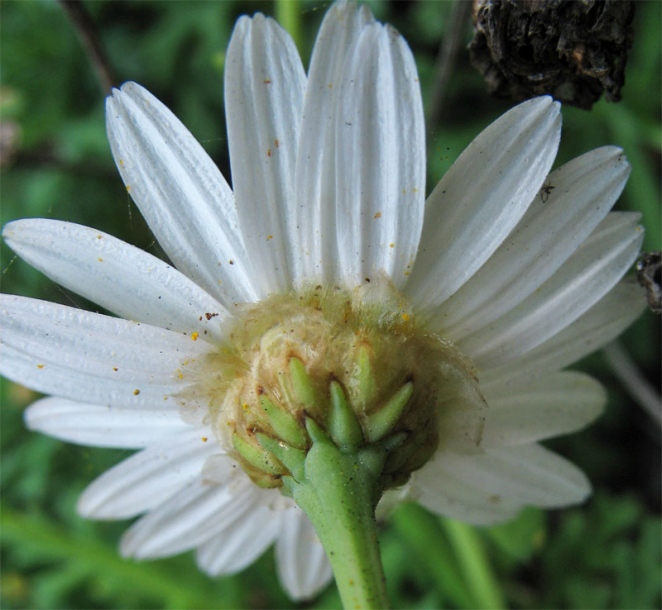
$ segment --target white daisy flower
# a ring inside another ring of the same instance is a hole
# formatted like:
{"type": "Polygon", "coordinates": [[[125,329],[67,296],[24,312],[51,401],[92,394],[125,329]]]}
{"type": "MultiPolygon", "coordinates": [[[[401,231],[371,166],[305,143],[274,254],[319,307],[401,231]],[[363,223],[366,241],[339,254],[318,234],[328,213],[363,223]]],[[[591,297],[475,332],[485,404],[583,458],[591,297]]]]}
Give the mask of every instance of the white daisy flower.
{"type": "Polygon", "coordinates": [[[606,400],[603,388],[587,375],[563,369],[618,336],[645,307],[637,285],[620,280],[636,258],[643,238],[637,214],[610,212],[630,171],[620,148],[601,147],[551,171],[560,136],[560,107],[547,97],[524,102],[496,121],[474,140],[425,200],[425,130],[417,72],[409,47],[394,29],[375,22],[369,10],[338,2],[323,19],[307,78],[291,38],[272,20],[259,15],[238,20],[226,55],[225,94],[233,189],[180,121],[143,87],[129,82],[107,99],[107,129],[114,157],[127,189],[174,266],[100,231],[66,222],[40,219],[19,220],[5,226],[4,239],[18,255],[56,282],[117,314],[117,318],[18,296],[2,295],[2,375],[50,396],[27,408],[28,427],[77,444],[140,450],[93,482],[79,499],[80,514],[99,519],[139,518],[124,535],[120,551],[131,558],[158,558],[194,549],[200,568],[213,576],[241,571],[274,543],[282,585],[295,600],[311,597],[330,581],[331,569],[309,519],[279,488],[292,469],[264,449],[264,435],[304,451],[308,442],[301,413],[324,424],[325,415],[302,407],[301,387],[307,387],[320,403],[348,400],[359,416],[363,438],[377,440],[384,436],[373,406],[395,405],[403,415],[381,479],[386,491],[380,510],[409,498],[442,515],[486,525],[513,517],[523,506],[560,507],[583,501],[591,489],[579,469],[538,443],[583,427],[599,414],[606,400]],[[270,463],[255,464],[257,453],[270,463]]]}

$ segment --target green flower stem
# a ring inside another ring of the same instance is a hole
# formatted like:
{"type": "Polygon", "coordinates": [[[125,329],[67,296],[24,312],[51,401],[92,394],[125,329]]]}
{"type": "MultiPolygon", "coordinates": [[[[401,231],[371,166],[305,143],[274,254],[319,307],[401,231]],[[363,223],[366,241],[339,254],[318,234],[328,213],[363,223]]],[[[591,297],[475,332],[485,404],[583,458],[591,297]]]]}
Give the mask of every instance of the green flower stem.
{"type": "Polygon", "coordinates": [[[275,10],[275,15],[276,19],[288,32],[294,41],[301,55],[302,47],[302,11],[299,0],[277,0],[275,10]]]}
{"type": "MultiPolygon", "coordinates": [[[[286,374],[279,376],[280,389],[289,409],[277,404],[263,391],[259,402],[261,413],[266,417],[261,430],[233,434],[234,449],[260,484],[265,487],[282,484],[281,492],[292,497],[310,519],[329,558],[344,607],[348,609],[380,609],[390,607],[380,553],[374,511],[384,490],[398,478],[391,465],[385,467],[408,440],[409,433],[397,427],[413,394],[413,381],[407,381],[389,397],[374,404],[374,384],[369,359],[359,356],[360,382],[351,401],[340,382],[331,378],[326,395],[314,381],[302,360],[294,356],[289,359],[286,374]]],[[[411,452],[407,452],[403,459],[411,461],[411,452]]]]}
{"type": "Polygon", "coordinates": [[[442,607],[450,606],[455,608],[475,610],[477,607],[473,593],[466,584],[453,551],[442,528],[442,520],[416,503],[404,503],[392,515],[391,521],[417,562],[423,570],[430,574],[442,598],[442,607]]]}
{"type": "Polygon", "coordinates": [[[387,454],[383,447],[373,445],[360,448],[345,446],[337,447],[312,419],[307,419],[306,426],[313,443],[305,458],[303,479],[298,481],[291,477],[283,477],[283,484],[311,520],[330,561],[343,604],[345,609],[376,609],[389,607],[384,574],[380,556],[374,511],[380,492],[377,482],[387,454]]]}
{"type": "Polygon", "coordinates": [[[441,523],[442,527],[446,532],[454,548],[460,569],[464,575],[467,583],[474,596],[474,607],[495,610],[507,607],[496,577],[492,571],[481,540],[475,530],[469,525],[455,520],[443,519],[441,523]]]}

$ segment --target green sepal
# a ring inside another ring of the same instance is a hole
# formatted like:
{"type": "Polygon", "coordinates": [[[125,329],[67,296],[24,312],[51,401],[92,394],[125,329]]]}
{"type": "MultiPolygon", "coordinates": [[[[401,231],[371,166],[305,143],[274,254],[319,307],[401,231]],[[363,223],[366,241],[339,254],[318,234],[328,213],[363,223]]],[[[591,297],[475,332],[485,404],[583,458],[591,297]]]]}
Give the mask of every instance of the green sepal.
{"type": "Polygon", "coordinates": [[[260,445],[271,454],[275,456],[289,471],[294,479],[297,481],[303,480],[304,474],[304,463],[306,452],[302,450],[290,446],[285,443],[271,437],[262,433],[257,433],[256,437],[260,445]]]}
{"type": "Polygon", "coordinates": [[[265,473],[263,469],[258,469],[244,461],[242,467],[253,483],[263,489],[278,489],[282,488],[282,476],[279,474],[271,474],[265,473]]]}
{"type": "Polygon", "coordinates": [[[365,425],[365,435],[368,443],[373,443],[380,440],[389,433],[398,422],[403,413],[406,406],[414,391],[414,386],[412,382],[409,382],[404,385],[378,410],[374,413],[368,416],[365,425]]]}
{"type": "Polygon", "coordinates": [[[303,406],[306,412],[321,419],[325,417],[324,406],[325,402],[311,380],[302,361],[299,358],[293,357],[289,361],[289,369],[291,386],[293,395],[292,397],[298,404],[303,406]]]}
{"type": "Polygon", "coordinates": [[[419,449],[430,435],[435,433],[426,428],[422,428],[411,432],[405,440],[390,453],[385,464],[384,473],[391,473],[397,470],[402,470],[404,465],[419,449]]]}
{"type": "Polygon", "coordinates": [[[327,430],[334,442],[340,447],[348,448],[351,447],[357,447],[363,443],[363,433],[359,422],[353,410],[348,401],[343,388],[337,381],[331,381],[330,386],[331,408],[328,421],[327,430]]]}
{"type": "Polygon", "coordinates": [[[323,429],[311,418],[307,417],[305,421],[306,428],[311,440],[314,444],[318,443],[323,444],[331,444],[330,440],[323,429]]]}
{"type": "Polygon", "coordinates": [[[409,433],[403,432],[399,432],[383,439],[379,444],[380,447],[389,454],[397,448],[401,446],[409,437],[409,433]]]}
{"type": "Polygon", "coordinates": [[[288,497],[293,497],[293,492],[295,488],[298,483],[294,479],[293,477],[289,476],[284,476],[280,479],[282,486],[280,489],[280,493],[288,497]]]}
{"type": "Polygon", "coordinates": [[[437,450],[438,446],[438,438],[436,434],[431,431],[424,441],[403,465],[403,469],[409,472],[417,470],[426,464],[430,460],[437,450]]]}
{"type": "Polygon", "coordinates": [[[366,471],[369,476],[376,481],[379,479],[382,471],[386,456],[385,451],[378,446],[365,446],[355,453],[358,462],[366,471]]]}
{"type": "Polygon", "coordinates": [[[273,431],[277,436],[288,444],[299,449],[305,449],[307,445],[307,439],[300,425],[292,415],[276,406],[270,399],[265,396],[261,396],[259,400],[261,406],[266,414],[273,431]]]}
{"type": "Polygon", "coordinates": [[[235,433],[232,437],[232,442],[235,449],[241,456],[248,463],[259,471],[272,475],[282,475],[287,473],[286,469],[267,451],[263,450],[244,439],[235,433]]]}

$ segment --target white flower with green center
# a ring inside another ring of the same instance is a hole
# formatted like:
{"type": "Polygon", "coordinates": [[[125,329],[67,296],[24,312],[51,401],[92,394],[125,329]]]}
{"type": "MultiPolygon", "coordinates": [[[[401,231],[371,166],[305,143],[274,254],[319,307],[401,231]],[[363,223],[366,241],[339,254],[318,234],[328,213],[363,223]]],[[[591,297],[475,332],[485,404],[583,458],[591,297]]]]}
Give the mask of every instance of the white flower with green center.
{"type": "Polygon", "coordinates": [[[590,483],[574,466],[537,443],[582,428],[598,415],[605,401],[604,390],[591,377],[562,369],[615,338],[644,308],[637,285],[619,281],[637,256],[643,238],[636,214],[610,212],[630,171],[621,149],[607,147],[592,151],[550,173],[562,125],[558,105],[543,97],[518,105],[479,135],[425,200],[425,132],[417,72],[409,48],[396,31],[375,21],[368,10],[337,2],[323,20],[307,78],[291,38],[275,22],[260,15],[238,20],[227,54],[225,96],[234,192],[195,139],[171,112],[141,86],[129,82],[107,100],[107,127],[113,155],[128,190],[175,267],[97,230],[55,220],[29,219],[8,223],[3,236],[16,253],[52,279],[114,313],[116,318],[17,296],[2,295],[2,375],[49,395],[26,410],[28,427],[75,443],[141,450],[94,481],[79,500],[81,515],[101,519],[139,518],[122,538],[123,555],[151,559],[195,549],[200,567],[213,576],[241,571],[275,542],[280,578],[293,599],[310,598],[331,580],[331,568],[319,539],[343,565],[333,565],[344,602],[377,606],[385,601],[377,589],[355,598],[348,581],[362,580],[343,545],[359,544],[358,555],[376,553],[374,509],[385,512],[400,500],[414,500],[436,513],[482,525],[512,518],[523,506],[560,507],[583,501],[590,483]]]}

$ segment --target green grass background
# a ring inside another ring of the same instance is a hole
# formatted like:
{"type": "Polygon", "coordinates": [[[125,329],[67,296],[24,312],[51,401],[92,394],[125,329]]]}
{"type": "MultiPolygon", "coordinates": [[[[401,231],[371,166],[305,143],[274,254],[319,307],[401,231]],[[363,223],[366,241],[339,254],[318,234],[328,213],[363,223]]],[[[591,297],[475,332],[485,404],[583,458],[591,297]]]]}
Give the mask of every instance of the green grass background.
{"type": "MultiPolygon", "coordinates": [[[[580,364],[607,385],[611,398],[604,417],[590,429],[549,444],[587,471],[597,491],[587,505],[564,511],[525,510],[516,521],[494,528],[473,528],[433,516],[415,505],[403,506],[381,530],[381,541],[390,594],[396,608],[660,608],[660,430],[618,383],[599,353],[580,364]]],[[[127,455],[127,451],[80,448],[25,431],[21,411],[38,396],[3,379],[1,391],[1,606],[8,609],[57,608],[292,608],[275,575],[272,551],[239,575],[211,580],[197,571],[192,554],[139,564],[119,558],[115,546],[127,523],[85,521],[75,514],[76,497],[93,478],[127,455]]],[[[111,233],[160,256],[160,250],[126,192],[113,163],[105,135],[103,94],[75,32],[56,2],[5,0],[0,6],[0,118],[20,129],[20,141],[0,176],[2,223],[21,217],[47,217],[83,223],[111,233]]],[[[222,75],[225,51],[234,21],[240,14],[277,13],[293,34],[306,63],[327,3],[310,0],[283,2],[195,1],[98,1],[85,3],[98,27],[119,81],[134,80],[149,88],[182,119],[229,177],[223,106],[222,75]]],[[[563,108],[564,128],[558,163],[605,143],[622,145],[634,168],[618,208],[642,211],[647,232],[646,249],[660,248],[661,59],[662,3],[638,1],[633,45],[622,104],[597,103],[592,112],[563,108]]],[[[428,133],[429,190],[474,136],[513,103],[488,97],[481,79],[462,53],[450,82],[445,112],[438,127],[428,133]]],[[[368,2],[380,20],[392,22],[408,40],[417,58],[425,101],[430,98],[434,61],[453,6],[449,1],[375,2],[368,2]]],[[[2,291],[94,309],[93,305],[51,283],[18,259],[2,244],[2,291]]],[[[624,343],[646,378],[659,385],[659,319],[647,312],[625,335],[624,343]]],[[[333,585],[302,608],[336,608],[340,601],[333,585]]]]}

